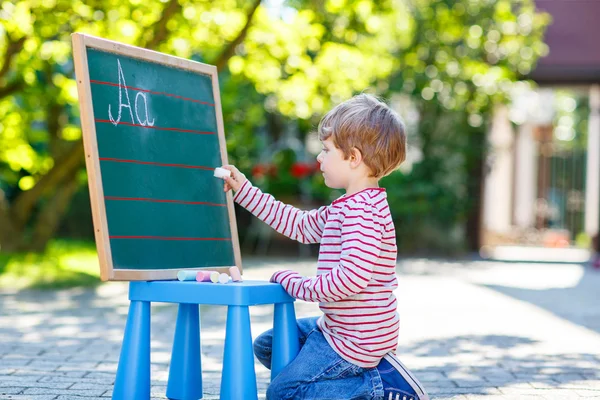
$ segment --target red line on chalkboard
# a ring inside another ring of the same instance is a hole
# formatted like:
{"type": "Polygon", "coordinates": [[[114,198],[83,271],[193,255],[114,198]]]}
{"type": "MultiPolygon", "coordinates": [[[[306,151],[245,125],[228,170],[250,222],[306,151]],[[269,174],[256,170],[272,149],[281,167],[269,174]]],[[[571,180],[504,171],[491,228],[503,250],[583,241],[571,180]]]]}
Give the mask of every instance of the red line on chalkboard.
{"type": "Polygon", "coordinates": [[[146,165],[150,165],[170,167],[184,168],[191,169],[214,170],[214,168],[210,167],[179,164],[171,164],[167,163],[151,162],[135,160],[130,160],[114,158],[103,157],[99,157],[99,161],[121,162],[122,163],[130,163],[146,165]]]}
{"type": "Polygon", "coordinates": [[[105,196],[105,200],[129,201],[145,201],[149,202],[170,203],[185,204],[198,205],[221,206],[225,208],[226,204],[215,203],[205,202],[183,201],[179,200],[166,200],[162,199],[142,198],[116,197],[117,196],[105,196]]]}
{"type": "MultiPolygon", "coordinates": [[[[215,132],[207,131],[201,131],[173,128],[160,127],[145,125],[137,124],[126,122],[118,122],[118,124],[129,126],[133,126],[152,129],[183,132],[187,133],[204,134],[215,134],[215,132]]],[[[99,119],[95,119],[95,122],[106,123],[112,123],[112,121],[108,120],[99,119]]]]}
{"type": "Polygon", "coordinates": [[[152,94],[163,95],[168,97],[172,97],[184,100],[211,106],[214,108],[215,104],[208,102],[198,100],[177,95],[164,92],[160,92],[128,86],[121,85],[116,83],[100,81],[96,80],[90,80],[91,83],[106,85],[120,87],[124,87],[128,89],[144,92],[152,94]]]}
{"type": "Polygon", "coordinates": [[[116,235],[114,236],[109,236],[110,239],[148,239],[155,240],[190,241],[231,241],[231,238],[205,238],[183,237],[175,237],[153,236],[134,236],[116,235]]]}

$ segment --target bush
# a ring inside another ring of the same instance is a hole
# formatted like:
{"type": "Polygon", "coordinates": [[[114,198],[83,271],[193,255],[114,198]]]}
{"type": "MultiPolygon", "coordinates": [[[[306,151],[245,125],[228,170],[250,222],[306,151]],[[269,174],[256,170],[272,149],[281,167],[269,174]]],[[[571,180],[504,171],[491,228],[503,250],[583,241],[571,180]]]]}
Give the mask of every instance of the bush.
{"type": "Polygon", "coordinates": [[[433,253],[446,255],[460,253],[465,251],[465,234],[460,221],[464,221],[464,206],[457,195],[452,191],[441,185],[420,179],[418,172],[413,170],[413,173],[406,175],[400,172],[395,172],[381,181],[381,185],[386,188],[388,201],[394,221],[396,230],[398,249],[400,253],[421,253],[426,252],[428,256],[433,253]]]}
{"type": "Polygon", "coordinates": [[[13,289],[32,288],[52,289],[79,286],[94,286],[100,283],[98,258],[94,242],[87,242],[64,240],[55,240],[50,242],[44,253],[0,253],[0,287],[13,289]]]}

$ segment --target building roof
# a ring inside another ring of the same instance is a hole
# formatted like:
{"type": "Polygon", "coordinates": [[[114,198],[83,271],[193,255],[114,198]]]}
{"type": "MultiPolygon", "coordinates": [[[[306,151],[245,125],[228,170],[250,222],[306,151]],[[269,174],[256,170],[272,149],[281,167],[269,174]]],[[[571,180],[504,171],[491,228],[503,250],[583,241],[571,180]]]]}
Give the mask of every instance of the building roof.
{"type": "Polygon", "coordinates": [[[549,54],[545,57],[540,59],[536,68],[531,74],[530,78],[540,83],[600,83],[600,0],[535,0],[538,10],[548,12],[552,17],[552,24],[548,27],[545,37],[545,41],[549,46],[549,54]]]}

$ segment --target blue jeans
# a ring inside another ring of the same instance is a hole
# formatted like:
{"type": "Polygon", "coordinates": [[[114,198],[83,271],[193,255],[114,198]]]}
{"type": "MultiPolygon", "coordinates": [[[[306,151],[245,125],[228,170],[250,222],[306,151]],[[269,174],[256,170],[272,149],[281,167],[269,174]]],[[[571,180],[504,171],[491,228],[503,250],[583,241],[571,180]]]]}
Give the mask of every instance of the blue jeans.
{"type": "MultiPolygon", "coordinates": [[[[329,400],[379,400],[383,398],[383,386],[380,375],[376,368],[362,368],[343,359],[332,349],[317,325],[317,317],[297,319],[300,342],[300,351],[297,357],[277,375],[268,388],[266,396],[267,400],[294,399],[329,400]]],[[[259,361],[266,367],[270,369],[271,365],[272,343],[272,329],[260,335],[254,342],[254,352],[259,361]]]]}

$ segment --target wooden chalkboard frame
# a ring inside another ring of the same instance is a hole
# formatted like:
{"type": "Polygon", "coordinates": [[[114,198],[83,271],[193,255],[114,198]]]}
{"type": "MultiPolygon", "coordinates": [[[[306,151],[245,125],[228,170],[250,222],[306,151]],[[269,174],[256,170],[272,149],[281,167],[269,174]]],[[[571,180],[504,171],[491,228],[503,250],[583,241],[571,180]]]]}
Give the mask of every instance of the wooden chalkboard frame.
{"type": "MultiPolygon", "coordinates": [[[[72,38],[74,63],[77,83],[84,146],[95,238],[99,260],[101,280],[105,281],[120,280],[162,280],[175,279],[179,269],[151,269],[147,270],[119,269],[114,268],[109,239],[107,217],[105,207],[95,123],[86,48],[90,48],[125,56],[205,75],[211,77],[221,158],[223,165],[228,163],[217,71],[215,66],[201,63],[162,53],[80,33],[73,33],[72,38]]],[[[235,264],[242,271],[242,266],[233,199],[231,191],[226,195],[235,264]]],[[[229,265],[214,268],[204,267],[202,268],[228,273],[229,265]]]]}

